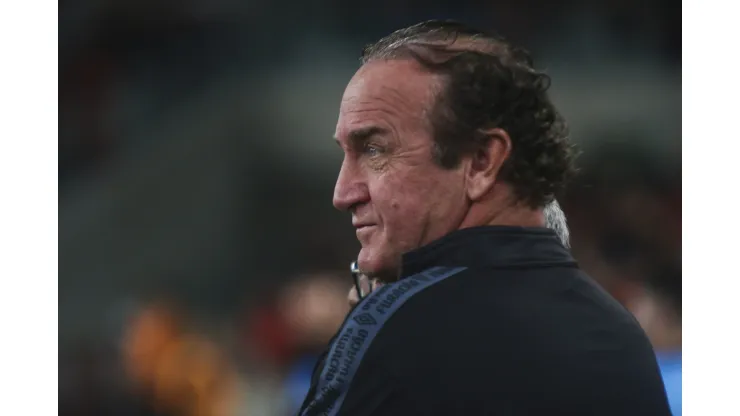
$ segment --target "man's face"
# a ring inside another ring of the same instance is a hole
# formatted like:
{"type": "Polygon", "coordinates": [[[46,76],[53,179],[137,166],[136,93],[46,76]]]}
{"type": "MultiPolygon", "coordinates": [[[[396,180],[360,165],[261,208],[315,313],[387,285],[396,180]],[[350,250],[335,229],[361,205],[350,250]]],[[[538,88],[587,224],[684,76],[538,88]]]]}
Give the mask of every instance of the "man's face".
{"type": "Polygon", "coordinates": [[[408,60],[374,61],[363,66],[355,75],[347,87],[343,97],[335,136],[344,153],[344,158],[335,188],[333,203],[337,209],[351,211],[353,224],[362,247],[358,257],[358,265],[363,272],[381,277],[389,278],[397,273],[402,254],[433,241],[458,228],[465,215],[468,204],[465,191],[465,162],[452,171],[441,168],[432,160],[433,142],[429,116],[440,81],[435,75],[423,72],[415,62],[408,60]]]}

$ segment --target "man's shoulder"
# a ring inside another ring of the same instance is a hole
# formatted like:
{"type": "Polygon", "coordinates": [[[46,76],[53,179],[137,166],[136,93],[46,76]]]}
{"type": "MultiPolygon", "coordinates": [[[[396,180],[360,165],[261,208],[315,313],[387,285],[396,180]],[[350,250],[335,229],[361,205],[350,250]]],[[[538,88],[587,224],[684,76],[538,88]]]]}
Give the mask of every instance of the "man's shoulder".
{"type": "Polygon", "coordinates": [[[481,354],[478,364],[499,365],[501,361],[514,362],[520,359],[523,365],[531,365],[536,362],[527,357],[532,354],[571,355],[576,350],[589,348],[589,338],[597,334],[600,341],[609,340],[618,343],[634,340],[645,341],[644,335],[631,315],[601,290],[576,268],[554,268],[538,270],[494,270],[467,268],[456,275],[430,286],[408,298],[387,320],[377,334],[368,352],[372,354],[389,355],[408,363],[444,357],[456,354],[481,354]]]}
{"type": "MultiPolygon", "coordinates": [[[[588,387],[599,388],[592,380],[626,380],[620,385],[605,383],[600,392],[619,401],[639,388],[663,387],[655,375],[652,351],[640,331],[624,319],[623,313],[599,293],[577,270],[513,271],[466,269],[454,276],[427,287],[406,298],[388,315],[368,346],[356,379],[378,387],[367,380],[376,380],[386,388],[404,388],[404,394],[415,397],[436,397],[439,403],[457,402],[461,398],[471,404],[485,397],[504,402],[530,400],[524,397],[516,399],[521,392],[550,391],[548,397],[541,398],[544,404],[573,399],[570,392],[588,387]]],[[[388,290],[374,302],[365,304],[366,313],[374,306],[382,309],[375,314],[388,313],[381,300],[393,299],[393,290],[388,290]]]]}
{"type": "MultiPolygon", "coordinates": [[[[367,352],[371,356],[384,357],[384,365],[398,372],[405,373],[417,366],[428,366],[428,362],[454,361],[456,355],[481,353],[486,355],[477,359],[489,362],[510,359],[512,351],[517,351],[516,333],[526,327],[528,331],[536,330],[531,323],[523,321],[523,316],[516,317],[517,303],[503,293],[497,293],[496,285],[480,284],[487,272],[467,267],[455,275],[427,287],[409,297],[393,311],[375,337],[367,352]]],[[[365,304],[366,310],[375,307],[383,310],[384,299],[394,299],[394,288],[404,288],[400,284],[390,287],[385,296],[378,297],[375,304],[365,304]]],[[[454,368],[461,368],[455,363],[454,368]]]]}

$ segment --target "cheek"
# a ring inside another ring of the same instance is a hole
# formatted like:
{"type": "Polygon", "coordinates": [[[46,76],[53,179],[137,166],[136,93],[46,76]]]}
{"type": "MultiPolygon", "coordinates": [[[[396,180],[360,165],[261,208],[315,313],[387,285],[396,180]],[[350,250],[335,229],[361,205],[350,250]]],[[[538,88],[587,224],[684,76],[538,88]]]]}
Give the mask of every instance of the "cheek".
{"type": "Polygon", "coordinates": [[[451,174],[442,177],[434,185],[428,194],[431,200],[436,212],[441,215],[451,215],[457,212],[464,205],[465,197],[464,183],[461,179],[451,174]]]}
{"type": "Polygon", "coordinates": [[[417,228],[429,217],[430,210],[434,209],[434,204],[429,203],[434,199],[432,195],[435,191],[434,182],[423,178],[410,177],[397,175],[378,182],[371,197],[377,213],[384,226],[386,232],[396,234],[413,232],[417,228]]]}
{"type": "Polygon", "coordinates": [[[408,193],[411,191],[401,184],[391,183],[379,184],[377,191],[372,194],[371,199],[376,212],[383,226],[393,228],[397,226],[407,214],[407,209],[409,206],[409,199],[413,196],[408,193]]]}
{"type": "Polygon", "coordinates": [[[393,195],[388,210],[396,219],[395,227],[408,238],[413,239],[423,235],[429,238],[437,238],[439,234],[448,232],[456,227],[462,219],[465,209],[465,196],[462,181],[454,172],[445,172],[441,173],[433,171],[423,177],[405,181],[397,185],[398,193],[393,195]]]}

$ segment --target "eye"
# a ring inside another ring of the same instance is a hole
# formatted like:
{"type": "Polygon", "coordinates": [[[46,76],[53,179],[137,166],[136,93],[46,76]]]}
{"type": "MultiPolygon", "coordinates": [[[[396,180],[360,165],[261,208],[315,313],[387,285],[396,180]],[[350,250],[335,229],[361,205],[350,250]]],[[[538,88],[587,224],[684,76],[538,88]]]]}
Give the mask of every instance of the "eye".
{"type": "Polygon", "coordinates": [[[366,144],[363,150],[365,154],[371,157],[377,156],[381,154],[383,150],[379,147],[375,145],[370,144],[366,144]]]}

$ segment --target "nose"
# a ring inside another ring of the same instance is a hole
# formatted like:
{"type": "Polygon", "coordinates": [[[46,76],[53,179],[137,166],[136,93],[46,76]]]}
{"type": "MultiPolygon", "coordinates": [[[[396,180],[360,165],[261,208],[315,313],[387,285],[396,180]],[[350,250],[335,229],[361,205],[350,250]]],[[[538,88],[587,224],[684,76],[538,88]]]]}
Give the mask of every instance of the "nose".
{"type": "Polygon", "coordinates": [[[356,167],[345,158],[342,164],[335,186],[333,198],[333,203],[334,207],[341,211],[348,211],[357,205],[365,203],[369,201],[369,193],[367,187],[362,178],[362,175],[357,171],[356,167]]]}

